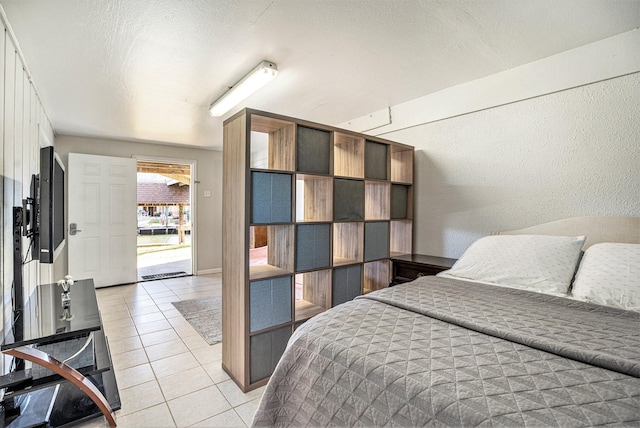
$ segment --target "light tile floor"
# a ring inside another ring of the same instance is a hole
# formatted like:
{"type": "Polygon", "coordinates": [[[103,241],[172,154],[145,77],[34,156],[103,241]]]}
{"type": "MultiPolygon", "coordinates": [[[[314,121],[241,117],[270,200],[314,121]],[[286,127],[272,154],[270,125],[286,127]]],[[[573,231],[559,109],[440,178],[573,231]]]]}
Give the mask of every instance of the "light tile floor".
{"type": "MultiPolygon", "coordinates": [[[[171,302],[221,294],[221,274],[184,277],[97,289],[98,302],[109,344],[123,408],[116,412],[117,425],[122,428],[133,427],[244,427],[249,426],[265,387],[244,394],[221,368],[221,344],[209,346],[174,307],[171,302]]],[[[103,427],[108,426],[104,417],[81,424],[82,428],[103,427]]]]}

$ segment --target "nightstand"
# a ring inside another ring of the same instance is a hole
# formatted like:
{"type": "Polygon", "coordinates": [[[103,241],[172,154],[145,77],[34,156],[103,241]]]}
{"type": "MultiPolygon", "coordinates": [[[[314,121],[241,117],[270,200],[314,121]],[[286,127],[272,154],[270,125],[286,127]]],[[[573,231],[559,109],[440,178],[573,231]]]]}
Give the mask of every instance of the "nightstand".
{"type": "Polygon", "coordinates": [[[392,278],[389,286],[411,281],[422,276],[426,276],[435,275],[440,272],[451,268],[456,261],[456,259],[417,254],[409,254],[391,258],[392,266],[392,278]]]}

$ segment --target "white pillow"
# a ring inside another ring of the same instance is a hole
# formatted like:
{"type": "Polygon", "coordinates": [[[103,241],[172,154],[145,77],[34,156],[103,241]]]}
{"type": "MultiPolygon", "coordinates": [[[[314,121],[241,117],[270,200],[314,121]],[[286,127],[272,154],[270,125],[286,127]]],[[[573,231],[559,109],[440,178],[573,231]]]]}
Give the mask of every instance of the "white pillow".
{"type": "Polygon", "coordinates": [[[640,311],[640,244],[606,243],[601,243],[594,245],[587,249],[580,264],[572,290],[572,295],[576,298],[590,302],[629,310],[640,311]]]}
{"type": "Polygon", "coordinates": [[[496,235],[481,238],[472,244],[450,270],[440,273],[441,276],[489,283],[551,294],[566,293],[571,283],[581,252],[586,237],[570,237],[539,235],[496,235]]]}

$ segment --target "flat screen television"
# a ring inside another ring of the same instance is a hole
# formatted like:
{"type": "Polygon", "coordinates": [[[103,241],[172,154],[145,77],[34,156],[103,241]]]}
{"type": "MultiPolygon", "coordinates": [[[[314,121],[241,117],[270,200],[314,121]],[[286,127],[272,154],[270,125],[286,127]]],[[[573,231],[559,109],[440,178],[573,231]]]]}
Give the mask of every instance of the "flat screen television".
{"type": "Polygon", "coordinates": [[[52,146],[41,148],[40,155],[40,177],[39,184],[40,188],[39,201],[39,258],[41,263],[53,263],[65,245],[66,239],[65,198],[65,168],[60,158],[55,152],[52,146]]]}

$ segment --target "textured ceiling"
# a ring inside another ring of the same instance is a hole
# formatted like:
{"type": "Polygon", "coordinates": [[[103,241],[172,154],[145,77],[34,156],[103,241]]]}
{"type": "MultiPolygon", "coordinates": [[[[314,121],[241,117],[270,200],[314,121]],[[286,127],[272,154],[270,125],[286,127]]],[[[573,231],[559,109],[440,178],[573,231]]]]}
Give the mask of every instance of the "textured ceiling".
{"type": "Polygon", "coordinates": [[[0,0],[16,35],[56,133],[186,145],[207,148],[222,148],[222,120],[245,106],[329,124],[336,124],[449,87],[485,76],[637,28],[640,24],[640,0],[267,0],[0,0]],[[274,81],[220,119],[207,114],[208,105],[263,59],[274,61],[281,72],[274,81]]]}

